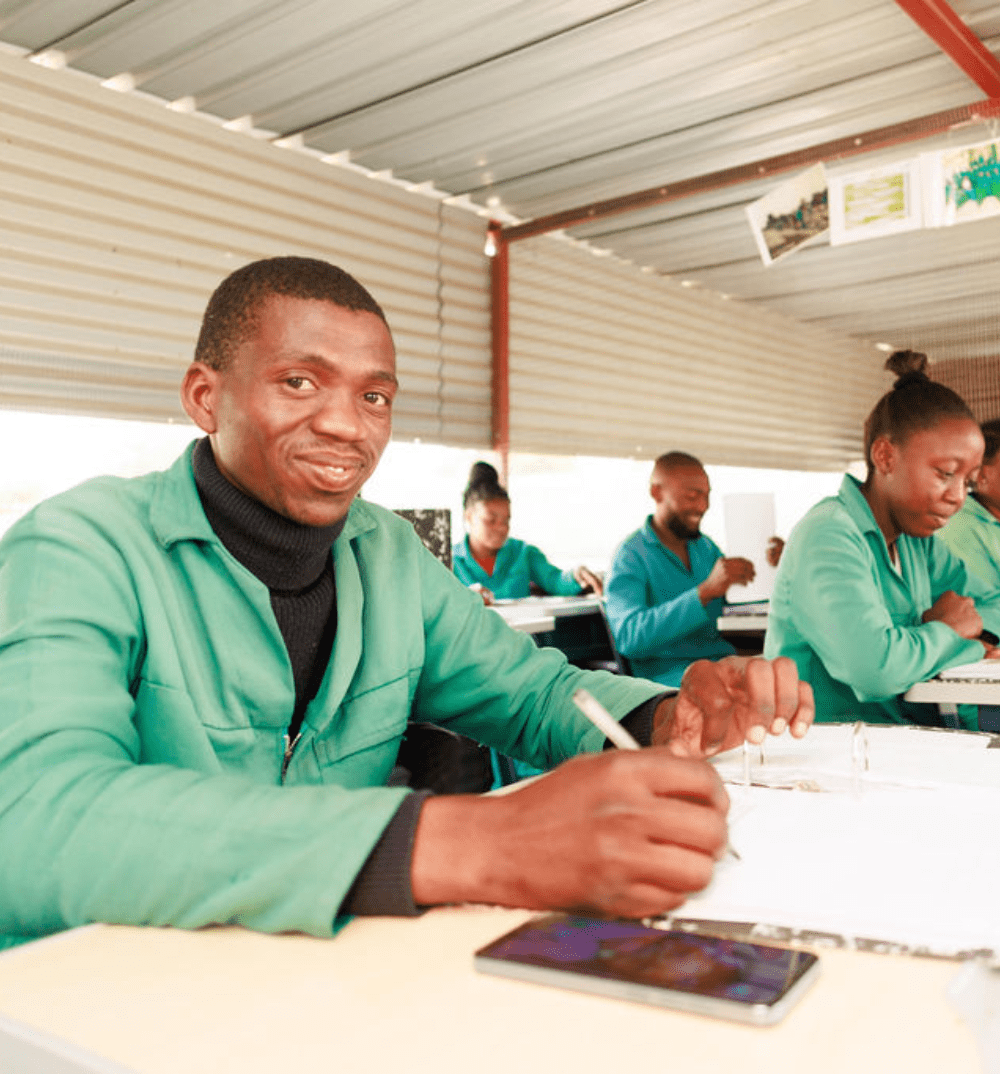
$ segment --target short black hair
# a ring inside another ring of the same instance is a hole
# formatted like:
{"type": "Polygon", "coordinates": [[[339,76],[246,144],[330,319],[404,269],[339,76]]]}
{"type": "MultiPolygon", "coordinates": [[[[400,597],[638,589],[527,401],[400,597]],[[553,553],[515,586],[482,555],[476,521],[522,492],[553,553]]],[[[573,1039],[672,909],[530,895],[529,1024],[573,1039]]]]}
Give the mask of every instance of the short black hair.
{"type": "Polygon", "coordinates": [[[694,468],[704,469],[702,462],[692,455],[679,451],[671,451],[658,457],[654,464],[654,473],[658,471],[667,474],[677,469],[694,468]]]}
{"type": "Polygon", "coordinates": [[[221,372],[230,364],[237,349],[255,331],[259,307],[270,295],[282,295],[309,300],[327,301],[348,310],[374,313],[388,326],[383,310],[368,291],[347,272],[323,260],[296,256],[284,256],[255,261],[236,270],[220,283],[210,298],[204,314],[194,356],[195,360],[221,372]]]}
{"type": "Polygon", "coordinates": [[[463,493],[463,510],[477,503],[498,500],[509,502],[509,494],[500,482],[497,470],[490,464],[484,461],[477,461],[471,468],[467,484],[463,493]]]}
{"type": "Polygon", "coordinates": [[[897,380],[893,388],[879,400],[866,420],[864,430],[865,459],[869,475],[872,471],[871,450],[874,440],[883,437],[900,446],[914,433],[933,428],[943,421],[956,418],[976,421],[970,408],[960,396],[945,385],[930,379],[926,373],[928,358],[924,353],[907,350],[894,352],[885,362],[885,368],[897,375],[897,380]]]}

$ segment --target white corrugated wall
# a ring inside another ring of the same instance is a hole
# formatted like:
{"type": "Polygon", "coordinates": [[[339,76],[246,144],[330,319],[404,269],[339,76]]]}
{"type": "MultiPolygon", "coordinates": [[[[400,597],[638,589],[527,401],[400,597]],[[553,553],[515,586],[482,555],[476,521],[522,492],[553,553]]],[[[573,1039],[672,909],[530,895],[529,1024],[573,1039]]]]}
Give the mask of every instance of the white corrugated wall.
{"type": "Polygon", "coordinates": [[[715,294],[681,287],[677,281],[649,274],[576,245],[543,237],[513,244],[510,259],[510,308],[511,450],[652,458],[673,448],[692,452],[709,464],[834,471],[861,456],[863,419],[893,379],[881,371],[884,358],[875,348],[715,294]]]}
{"type": "Polygon", "coordinates": [[[158,419],[181,416],[176,389],[193,350],[202,309],[213,287],[234,268],[259,257],[293,253],[330,259],[358,277],[383,305],[395,333],[402,390],[396,410],[396,436],[480,446],[488,442],[490,413],[488,266],[482,254],[486,224],[473,213],[223,128],[205,118],[174,113],[155,100],[115,92],[71,71],[47,71],[14,56],[0,57],[0,406],[158,419]]]}
{"type": "MultiPolygon", "coordinates": [[[[152,99],[112,91],[77,73],[42,69],[18,57],[0,56],[0,406],[158,419],[181,416],[176,387],[190,357],[206,297],[223,276],[248,260],[287,252],[325,257],[356,275],[384,306],[396,336],[402,386],[396,416],[396,437],[483,447],[489,442],[490,380],[488,266],[483,255],[484,222],[468,211],[221,127],[201,117],[177,114],[152,99]]],[[[674,446],[693,451],[711,463],[813,469],[837,469],[860,453],[860,422],[887,383],[877,352],[850,340],[660,278],[549,236],[511,247],[511,444],[513,451],[651,457],[674,446]]]]}

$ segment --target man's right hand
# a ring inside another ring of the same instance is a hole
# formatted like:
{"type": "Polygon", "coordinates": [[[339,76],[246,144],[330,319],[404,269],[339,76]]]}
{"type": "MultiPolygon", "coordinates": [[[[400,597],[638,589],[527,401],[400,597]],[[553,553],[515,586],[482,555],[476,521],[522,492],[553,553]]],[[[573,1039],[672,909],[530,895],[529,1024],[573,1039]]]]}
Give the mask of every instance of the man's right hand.
{"type": "Polygon", "coordinates": [[[675,757],[666,748],[654,747],[635,752],[611,750],[567,761],[545,777],[501,797],[442,796],[425,801],[416,830],[411,872],[413,898],[419,904],[478,902],[534,909],[588,908],[607,914],[638,917],[660,914],[679,906],[688,894],[706,887],[715,863],[726,847],[728,798],[715,771],[703,761],[675,757]]]}
{"type": "Polygon", "coordinates": [[[718,598],[725,596],[729,587],[734,584],[749,584],[755,577],[755,568],[751,561],[741,557],[725,557],[717,559],[709,575],[698,587],[699,598],[703,606],[718,598]]]}
{"type": "Polygon", "coordinates": [[[939,596],[930,609],[924,612],[922,618],[923,622],[940,621],[952,627],[961,637],[968,639],[978,639],[983,630],[983,621],[976,610],[974,600],[969,597],[962,596],[949,589],[939,596]]]}

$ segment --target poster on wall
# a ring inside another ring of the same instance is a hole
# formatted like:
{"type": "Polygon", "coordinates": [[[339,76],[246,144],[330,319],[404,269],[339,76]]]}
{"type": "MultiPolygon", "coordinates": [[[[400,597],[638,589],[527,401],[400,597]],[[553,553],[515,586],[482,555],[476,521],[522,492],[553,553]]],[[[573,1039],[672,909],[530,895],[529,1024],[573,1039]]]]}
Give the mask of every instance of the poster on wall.
{"type": "Polygon", "coordinates": [[[988,141],[958,149],[947,149],[923,155],[924,182],[927,188],[926,208],[928,226],[946,226],[1000,215],[1000,142],[988,141]]]}
{"type": "Polygon", "coordinates": [[[769,265],[825,233],[829,227],[829,212],[827,182],[824,166],[820,163],[781,184],[756,201],[747,205],[746,210],[760,255],[765,265],[769,265]]]}
{"type": "Polygon", "coordinates": [[[839,245],[916,229],[922,226],[923,211],[921,188],[921,170],[918,159],[847,174],[829,177],[830,207],[830,245],[839,245]]]}

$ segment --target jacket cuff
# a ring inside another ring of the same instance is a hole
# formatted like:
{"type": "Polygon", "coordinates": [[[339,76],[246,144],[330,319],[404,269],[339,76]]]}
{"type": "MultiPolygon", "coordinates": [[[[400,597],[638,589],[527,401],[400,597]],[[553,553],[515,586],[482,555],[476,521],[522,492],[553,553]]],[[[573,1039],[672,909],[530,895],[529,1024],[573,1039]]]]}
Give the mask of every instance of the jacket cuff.
{"type": "Polygon", "coordinates": [[[424,801],[432,794],[428,791],[419,791],[407,795],[385,829],[360,870],[340,907],[339,914],[362,916],[418,916],[424,910],[414,904],[411,887],[411,866],[416,827],[424,801]]]}
{"type": "MultiPolygon", "coordinates": [[[[652,738],[654,714],[657,707],[663,700],[676,694],[677,690],[668,690],[647,700],[632,710],[622,718],[620,722],[621,726],[631,734],[641,746],[647,746],[651,744],[652,738]]],[[[603,749],[614,748],[614,744],[606,739],[603,749]]]]}

